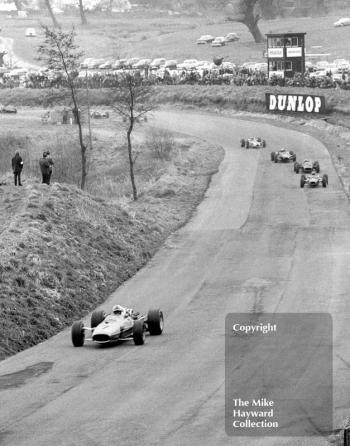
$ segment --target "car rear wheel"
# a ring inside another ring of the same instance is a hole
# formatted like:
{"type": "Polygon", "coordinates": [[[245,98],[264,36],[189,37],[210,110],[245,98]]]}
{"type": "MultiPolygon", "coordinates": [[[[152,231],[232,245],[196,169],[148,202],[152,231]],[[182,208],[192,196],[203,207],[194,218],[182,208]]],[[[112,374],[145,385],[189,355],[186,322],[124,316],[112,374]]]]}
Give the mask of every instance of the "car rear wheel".
{"type": "Polygon", "coordinates": [[[77,321],[79,322],[74,322],[71,329],[71,334],[72,342],[75,347],[79,347],[83,346],[85,337],[84,326],[82,321],[77,321]]]}
{"type": "Polygon", "coordinates": [[[266,142],[264,139],[262,143],[263,147],[266,147],[266,142]]]}
{"type": "Polygon", "coordinates": [[[299,165],[296,161],[294,164],[294,172],[297,173],[299,172],[299,165]]]}
{"type": "Polygon", "coordinates": [[[278,161],[278,156],[276,152],[274,155],[274,162],[277,163],[278,161]]]}
{"type": "Polygon", "coordinates": [[[306,179],[305,175],[302,175],[300,181],[300,187],[303,188],[304,188],[305,183],[305,179],[306,179]]]}
{"type": "Polygon", "coordinates": [[[249,147],[249,142],[247,139],[246,144],[246,149],[250,148],[249,147]]]}
{"type": "Polygon", "coordinates": [[[149,310],[147,317],[148,331],[149,329],[150,335],[160,335],[162,332],[164,328],[164,320],[162,311],[158,309],[154,310],[149,310]]]}
{"type": "Polygon", "coordinates": [[[133,338],[135,345],[143,345],[145,342],[145,329],[143,320],[137,320],[134,322],[133,329],[133,338]]]}
{"type": "Polygon", "coordinates": [[[271,152],[271,161],[274,161],[275,153],[276,152],[271,152]]]}
{"type": "Polygon", "coordinates": [[[316,171],[318,174],[320,171],[320,166],[318,162],[316,161],[313,166],[313,167],[316,171]]]}
{"type": "Polygon", "coordinates": [[[96,310],[98,311],[94,311],[91,316],[91,328],[95,328],[96,327],[105,319],[106,315],[105,311],[101,310],[96,310]]]}
{"type": "Polygon", "coordinates": [[[240,144],[241,142],[241,147],[244,147],[245,145],[245,140],[243,139],[242,138],[240,144]]]}

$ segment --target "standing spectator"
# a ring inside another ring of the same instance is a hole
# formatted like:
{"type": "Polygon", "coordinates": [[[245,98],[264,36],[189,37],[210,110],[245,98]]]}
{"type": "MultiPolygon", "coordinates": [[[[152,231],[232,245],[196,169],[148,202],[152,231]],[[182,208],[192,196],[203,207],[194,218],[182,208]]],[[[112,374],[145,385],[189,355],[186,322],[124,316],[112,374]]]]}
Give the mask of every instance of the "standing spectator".
{"type": "Polygon", "coordinates": [[[23,167],[23,161],[18,151],[16,151],[14,156],[12,159],[12,167],[14,175],[14,183],[16,187],[18,181],[18,186],[22,186],[21,181],[21,174],[23,167]]]}
{"type": "Polygon", "coordinates": [[[50,164],[47,158],[47,151],[43,152],[43,156],[39,161],[40,168],[42,175],[42,184],[50,184],[50,164]]]}
{"type": "Polygon", "coordinates": [[[47,184],[50,184],[51,174],[52,176],[52,169],[53,171],[52,167],[54,164],[54,163],[50,155],[50,152],[48,151],[46,151],[46,156],[47,154],[46,158],[49,164],[49,177],[48,179],[49,183],[47,184]]]}

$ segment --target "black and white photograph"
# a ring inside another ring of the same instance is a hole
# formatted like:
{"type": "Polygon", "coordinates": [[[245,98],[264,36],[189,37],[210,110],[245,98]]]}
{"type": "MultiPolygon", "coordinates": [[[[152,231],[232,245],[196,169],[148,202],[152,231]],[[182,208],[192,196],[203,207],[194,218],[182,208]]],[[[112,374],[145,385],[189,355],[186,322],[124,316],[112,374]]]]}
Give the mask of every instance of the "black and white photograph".
{"type": "Polygon", "coordinates": [[[0,0],[0,446],[350,446],[350,2],[343,0],[135,0],[0,0]]]}

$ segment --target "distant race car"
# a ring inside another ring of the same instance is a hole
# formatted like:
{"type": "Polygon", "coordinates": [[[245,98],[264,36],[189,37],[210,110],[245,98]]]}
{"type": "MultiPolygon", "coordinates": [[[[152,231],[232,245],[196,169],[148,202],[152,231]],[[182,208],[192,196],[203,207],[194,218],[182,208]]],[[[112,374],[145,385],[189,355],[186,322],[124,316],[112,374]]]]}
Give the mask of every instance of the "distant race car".
{"type": "Polygon", "coordinates": [[[318,161],[313,162],[307,159],[306,159],[301,163],[295,162],[294,165],[294,169],[295,173],[311,173],[314,169],[318,174],[320,171],[320,166],[318,161]]]}
{"type": "Polygon", "coordinates": [[[252,148],[259,148],[266,147],[266,141],[264,140],[260,137],[252,137],[245,140],[246,139],[241,139],[241,147],[246,147],[247,149],[251,147],[252,148]]]}
{"type": "Polygon", "coordinates": [[[164,324],[163,313],[160,309],[149,310],[146,315],[118,305],[114,305],[110,314],[102,310],[97,310],[92,313],[90,327],[86,327],[82,321],[74,322],[71,329],[71,336],[72,342],[75,347],[80,347],[84,345],[84,341],[91,341],[100,344],[112,343],[119,341],[126,341],[133,340],[136,345],[143,345],[145,341],[146,331],[151,335],[158,335],[162,334],[164,324]],[[90,334],[89,338],[85,336],[86,332],[90,334]]]}
{"type": "Polygon", "coordinates": [[[276,163],[280,161],[283,162],[296,161],[296,155],[293,151],[289,151],[284,148],[283,148],[277,152],[271,152],[271,161],[273,161],[276,163]]]}
{"type": "Polygon", "coordinates": [[[302,189],[306,185],[308,185],[313,188],[318,186],[322,184],[323,187],[327,187],[328,183],[328,176],[327,174],[323,174],[322,178],[316,171],[313,171],[312,174],[308,175],[302,174],[300,180],[300,186],[302,189]]]}

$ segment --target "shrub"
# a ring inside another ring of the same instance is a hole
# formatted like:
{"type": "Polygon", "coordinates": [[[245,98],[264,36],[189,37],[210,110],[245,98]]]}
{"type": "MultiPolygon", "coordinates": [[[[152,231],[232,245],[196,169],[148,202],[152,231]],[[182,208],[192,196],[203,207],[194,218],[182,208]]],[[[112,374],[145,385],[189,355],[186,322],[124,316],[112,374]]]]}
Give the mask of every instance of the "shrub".
{"type": "Polygon", "coordinates": [[[175,147],[175,141],[172,135],[169,131],[165,130],[152,129],[149,134],[147,138],[147,145],[152,152],[155,158],[167,160],[171,159],[171,154],[175,147]]]}

